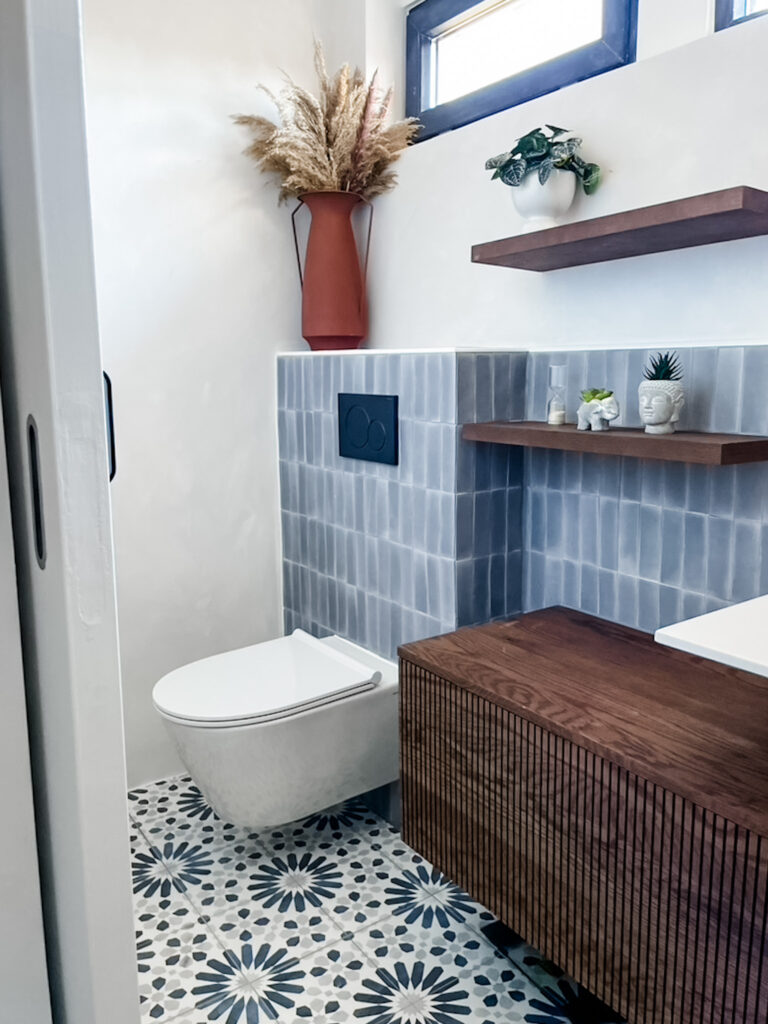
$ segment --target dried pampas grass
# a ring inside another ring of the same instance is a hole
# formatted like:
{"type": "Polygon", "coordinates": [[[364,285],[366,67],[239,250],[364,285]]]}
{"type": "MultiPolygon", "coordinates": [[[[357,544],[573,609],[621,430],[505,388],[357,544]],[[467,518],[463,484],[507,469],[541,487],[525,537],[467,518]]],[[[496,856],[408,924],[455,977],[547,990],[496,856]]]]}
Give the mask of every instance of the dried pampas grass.
{"type": "Polygon", "coordinates": [[[276,174],[281,181],[280,200],[318,191],[348,191],[369,199],[393,188],[397,179],[390,167],[415,136],[420,125],[414,117],[387,125],[392,95],[391,89],[384,93],[378,87],[376,73],[367,83],[362,72],[345,64],[331,79],[328,74],[321,45],[315,43],[315,66],[320,86],[318,99],[289,79],[277,97],[261,85],[276,105],[280,119],[279,125],[264,117],[245,115],[234,116],[234,121],[249,130],[253,140],[245,151],[263,171],[276,174]]]}

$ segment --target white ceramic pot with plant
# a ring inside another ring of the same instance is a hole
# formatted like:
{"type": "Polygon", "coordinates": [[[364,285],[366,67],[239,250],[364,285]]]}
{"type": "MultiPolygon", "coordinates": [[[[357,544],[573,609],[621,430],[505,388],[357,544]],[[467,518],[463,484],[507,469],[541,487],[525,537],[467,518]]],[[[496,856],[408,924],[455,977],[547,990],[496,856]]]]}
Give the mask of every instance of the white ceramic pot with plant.
{"type": "Polygon", "coordinates": [[[514,204],[520,214],[527,221],[528,230],[536,230],[552,226],[567,213],[573,202],[579,181],[586,195],[592,195],[600,183],[601,172],[597,164],[584,162],[576,153],[583,141],[577,137],[561,138],[568,131],[552,125],[545,125],[516,140],[515,147],[486,161],[486,169],[494,171],[492,180],[497,178],[510,187],[514,204]]]}
{"type": "Polygon", "coordinates": [[[685,402],[685,391],[681,382],[682,372],[676,353],[667,353],[651,357],[649,365],[644,371],[644,379],[640,384],[638,389],[640,417],[646,433],[660,435],[669,434],[674,432],[685,402]]]}

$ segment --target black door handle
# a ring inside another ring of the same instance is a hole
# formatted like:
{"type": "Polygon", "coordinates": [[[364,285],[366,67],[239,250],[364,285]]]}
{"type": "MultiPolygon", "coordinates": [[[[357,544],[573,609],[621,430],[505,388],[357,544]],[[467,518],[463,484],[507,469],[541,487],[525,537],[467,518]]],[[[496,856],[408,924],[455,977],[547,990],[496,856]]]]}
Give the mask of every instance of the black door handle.
{"type": "Polygon", "coordinates": [[[42,487],[39,453],[38,431],[34,417],[30,414],[27,419],[27,435],[29,470],[35,552],[40,569],[45,569],[47,557],[43,508],[42,487]]]}
{"type": "Polygon", "coordinates": [[[113,407],[112,384],[109,375],[103,371],[107,441],[109,464],[109,482],[113,480],[116,474],[116,452],[113,407]]]}

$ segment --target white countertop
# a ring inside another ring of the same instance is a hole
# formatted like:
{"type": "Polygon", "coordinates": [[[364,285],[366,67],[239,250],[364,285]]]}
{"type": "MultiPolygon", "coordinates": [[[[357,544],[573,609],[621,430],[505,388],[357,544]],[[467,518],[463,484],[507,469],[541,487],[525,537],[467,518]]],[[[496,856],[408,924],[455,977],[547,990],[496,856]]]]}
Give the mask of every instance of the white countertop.
{"type": "Polygon", "coordinates": [[[655,631],[655,638],[659,643],[723,663],[730,666],[768,677],[768,594],[760,597],[677,623],[655,631]]]}

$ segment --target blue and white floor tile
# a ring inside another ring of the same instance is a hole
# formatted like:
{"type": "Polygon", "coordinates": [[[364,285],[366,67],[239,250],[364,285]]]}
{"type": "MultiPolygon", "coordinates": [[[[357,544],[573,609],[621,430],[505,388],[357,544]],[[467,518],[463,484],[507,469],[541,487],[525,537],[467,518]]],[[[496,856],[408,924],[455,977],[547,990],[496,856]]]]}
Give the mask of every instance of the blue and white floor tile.
{"type": "Polygon", "coordinates": [[[192,1024],[301,1024],[470,1024],[564,1024],[569,1021],[605,1024],[617,1020],[555,968],[501,926],[493,916],[403,843],[398,832],[355,799],[281,828],[251,831],[220,821],[189,778],[184,776],[148,785],[129,794],[138,976],[143,1020],[192,1024]]]}

